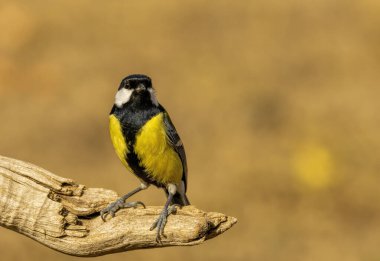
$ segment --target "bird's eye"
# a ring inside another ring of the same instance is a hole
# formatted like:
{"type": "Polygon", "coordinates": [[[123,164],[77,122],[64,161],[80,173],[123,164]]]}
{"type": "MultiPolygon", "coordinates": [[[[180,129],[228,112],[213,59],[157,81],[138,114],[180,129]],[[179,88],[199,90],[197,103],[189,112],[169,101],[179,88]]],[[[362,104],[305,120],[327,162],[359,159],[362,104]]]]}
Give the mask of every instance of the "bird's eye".
{"type": "Polygon", "coordinates": [[[144,83],[145,86],[149,88],[150,86],[151,88],[151,84],[149,80],[145,80],[144,83]]]}
{"type": "Polygon", "coordinates": [[[131,88],[135,88],[136,84],[135,81],[129,81],[129,85],[131,88]]]}

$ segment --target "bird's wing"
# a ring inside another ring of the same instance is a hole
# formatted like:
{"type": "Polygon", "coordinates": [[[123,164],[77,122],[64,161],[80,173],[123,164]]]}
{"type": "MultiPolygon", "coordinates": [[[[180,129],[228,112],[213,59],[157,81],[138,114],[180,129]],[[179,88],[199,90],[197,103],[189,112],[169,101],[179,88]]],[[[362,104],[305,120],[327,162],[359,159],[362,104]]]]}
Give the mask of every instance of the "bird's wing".
{"type": "Polygon", "coordinates": [[[164,117],[164,123],[166,128],[166,132],[169,142],[169,143],[175,151],[176,151],[180,158],[183,166],[183,174],[182,179],[184,182],[185,187],[185,191],[186,193],[187,185],[187,165],[186,156],[183,144],[171,120],[167,112],[166,111],[163,113],[164,117]]]}

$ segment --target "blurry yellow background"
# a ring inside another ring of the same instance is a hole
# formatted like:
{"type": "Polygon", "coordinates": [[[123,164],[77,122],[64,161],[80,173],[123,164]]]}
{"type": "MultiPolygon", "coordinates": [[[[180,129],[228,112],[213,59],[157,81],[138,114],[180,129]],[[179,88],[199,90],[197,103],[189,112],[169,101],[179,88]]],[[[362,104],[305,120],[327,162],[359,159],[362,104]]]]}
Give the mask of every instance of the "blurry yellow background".
{"type": "MultiPolygon", "coordinates": [[[[375,0],[349,1],[307,1],[301,0],[279,1],[151,1],[4,1],[0,2],[0,154],[31,162],[90,187],[106,187],[123,194],[136,187],[138,180],[126,172],[114,153],[108,134],[108,115],[120,80],[130,73],[144,73],[151,76],[160,101],[169,112],[184,142],[188,156],[189,174],[188,196],[193,204],[204,210],[222,212],[238,218],[238,224],[228,232],[199,246],[143,250],[104,256],[96,260],[374,260],[380,260],[380,158],[380,2],[375,0]]],[[[28,238],[2,228],[0,232],[0,260],[79,260],[46,248],[28,238]]],[[[163,205],[165,198],[163,192],[153,187],[135,197],[150,205],[163,205]]]]}

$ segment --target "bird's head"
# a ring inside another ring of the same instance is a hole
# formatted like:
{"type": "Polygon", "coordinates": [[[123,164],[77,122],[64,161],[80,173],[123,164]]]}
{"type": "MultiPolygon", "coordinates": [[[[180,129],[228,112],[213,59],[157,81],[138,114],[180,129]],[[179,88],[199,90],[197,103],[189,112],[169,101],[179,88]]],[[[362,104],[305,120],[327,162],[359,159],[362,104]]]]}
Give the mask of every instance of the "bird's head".
{"type": "Polygon", "coordinates": [[[155,94],[150,77],[140,74],[134,74],[126,77],[122,80],[115,96],[115,107],[122,108],[126,104],[130,102],[149,104],[150,103],[154,106],[158,106],[158,103],[155,94]]]}

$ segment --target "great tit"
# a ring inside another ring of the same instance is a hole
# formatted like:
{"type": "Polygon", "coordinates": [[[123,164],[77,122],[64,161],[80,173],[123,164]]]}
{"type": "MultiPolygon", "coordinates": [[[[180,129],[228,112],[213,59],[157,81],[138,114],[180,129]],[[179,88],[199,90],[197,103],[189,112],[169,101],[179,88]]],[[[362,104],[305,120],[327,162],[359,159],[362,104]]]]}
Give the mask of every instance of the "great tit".
{"type": "Polygon", "coordinates": [[[149,76],[138,74],[128,76],[122,80],[115,97],[115,101],[109,117],[110,136],[117,155],[128,171],[136,175],[141,182],[140,186],[120,198],[103,209],[100,214],[103,221],[109,213],[113,218],[116,212],[122,208],[136,207],[138,205],[146,206],[140,201],[125,203],[127,199],[138,192],[148,188],[151,184],[164,189],[167,199],[163,209],[157,220],[151,226],[150,230],[157,228],[156,240],[161,243],[161,237],[168,217],[175,208],[175,205],[185,206],[191,204],[186,196],[187,182],[187,165],[185,152],[183,144],[168,114],[163,106],[159,104],[149,76]]]}

